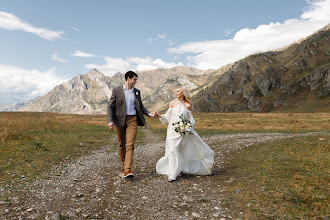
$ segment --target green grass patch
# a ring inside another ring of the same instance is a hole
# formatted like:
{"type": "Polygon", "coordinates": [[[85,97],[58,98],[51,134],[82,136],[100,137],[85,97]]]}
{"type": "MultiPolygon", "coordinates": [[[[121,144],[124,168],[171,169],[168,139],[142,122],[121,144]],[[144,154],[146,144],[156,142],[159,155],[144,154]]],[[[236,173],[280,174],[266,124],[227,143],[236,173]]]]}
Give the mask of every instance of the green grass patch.
{"type": "Polygon", "coordinates": [[[312,219],[318,219],[330,214],[329,206],[330,202],[329,194],[330,178],[329,162],[330,158],[329,137],[328,133],[323,135],[295,138],[263,144],[260,144],[236,154],[230,165],[228,174],[232,180],[227,182],[226,191],[226,201],[225,205],[238,215],[239,212],[243,212],[246,219],[312,219]]]}

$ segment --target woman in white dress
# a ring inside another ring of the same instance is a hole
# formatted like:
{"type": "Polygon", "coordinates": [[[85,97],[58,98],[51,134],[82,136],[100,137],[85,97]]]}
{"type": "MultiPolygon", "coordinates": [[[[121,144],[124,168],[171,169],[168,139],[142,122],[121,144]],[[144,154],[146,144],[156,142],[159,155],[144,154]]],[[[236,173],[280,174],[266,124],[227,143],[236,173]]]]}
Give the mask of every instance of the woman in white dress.
{"type": "Polygon", "coordinates": [[[181,173],[199,175],[207,175],[211,174],[211,170],[214,162],[214,152],[200,137],[193,128],[195,123],[192,113],[192,106],[186,90],[181,87],[176,89],[176,99],[171,102],[168,110],[165,114],[161,115],[160,120],[163,124],[168,122],[165,152],[165,156],[159,159],[156,165],[156,170],[158,174],[167,175],[170,182],[175,181],[176,179],[181,173]],[[181,121],[182,116],[189,120],[191,127],[187,129],[188,131],[182,134],[174,129],[177,122],[181,121]]]}

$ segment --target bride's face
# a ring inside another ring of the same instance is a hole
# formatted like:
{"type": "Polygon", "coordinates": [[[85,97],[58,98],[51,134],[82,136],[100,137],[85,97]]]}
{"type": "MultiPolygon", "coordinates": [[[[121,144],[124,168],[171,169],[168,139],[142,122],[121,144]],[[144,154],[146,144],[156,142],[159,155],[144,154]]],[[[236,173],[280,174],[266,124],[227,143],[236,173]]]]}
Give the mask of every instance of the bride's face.
{"type": "Polygon", "coordinates": [[[181,88],[177,88],[176,91],[176,97],[178,98],[182,98],[184,94],[183,93],[182,89],[181,88]]]}

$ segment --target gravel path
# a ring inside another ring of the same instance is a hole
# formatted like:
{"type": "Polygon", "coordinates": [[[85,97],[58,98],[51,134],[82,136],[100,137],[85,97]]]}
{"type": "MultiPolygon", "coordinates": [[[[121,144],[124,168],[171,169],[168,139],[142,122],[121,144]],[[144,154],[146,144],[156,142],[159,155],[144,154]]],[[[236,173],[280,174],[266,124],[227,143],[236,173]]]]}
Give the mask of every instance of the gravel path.
{"type": "Polygon", "coordinates": [[[134,161],[134,172],[137,176],[133,179],[127,180],[119,177],[120,165],[115,145],[106,146],[90,155],[82,157],[70,163],[65,163],[53,168],[51,172],[42,179],[29,183],[21,183],[26,192],[22,197],[10,198],[10,202],[0,201],[0,212],[3,219],[141,219],[187,219],[198,218],[231,219],[230,210],[222,208],[222,188],[224,181],[229,181],[224,176],[226,166],[233,152],[241,150],[254,144],[299,136],[315,135],[316,133],[293,134],[271,133],[228,134],[211,136],[203,139],[215,152],[215,163],[212,176],[194,176],[184,175],[175,182],[169,183],[165,176],[158,175],[155,171],[155,165],[157,161],[164,153],[165,139],[154,136],[149,129],[143,128],[145,139],[142,144],[138,144],[135,150],[134,161]]]}

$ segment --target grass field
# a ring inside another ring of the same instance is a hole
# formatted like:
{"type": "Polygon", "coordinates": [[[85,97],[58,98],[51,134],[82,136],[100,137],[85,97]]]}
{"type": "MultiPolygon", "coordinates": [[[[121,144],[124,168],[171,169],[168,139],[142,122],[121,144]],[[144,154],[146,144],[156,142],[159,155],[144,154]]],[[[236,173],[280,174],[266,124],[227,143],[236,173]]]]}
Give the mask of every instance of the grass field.
{"type": "MultiPolygon", "coordinates": [[[[195,130],[215,130],[221,132],[229,131],[236,132],[270,132],[274,131],[291,132],[316,131],[330,131],[330,113],[194,113],[193,115],[196,122],[195,130]]],[[[149,119],[148,122],[153,128],[167,128],[166,124],[162,125],[157,119],[149,119]]]]}
{"type": "Polygon", "coordinates": [[[228,172],[230,179],[225,187],[226,191],[226,198],[223,204],[237,213],[243,212],[244,219],[326,219],[330,212],[330,174],[329,163],[330,159],[329,134],[322,134],[324,135],[289,139],[271,143],[257,145],[250,148],[235,155],[228,172]]]}
{"type": "MultiPolygon", "coordinates": [[[[225,133],[256,132],[292,132],[325,131],[318,136],[290,139],[274,143],[261,144],[235,154],[228,171],[228,175],[234,180],[227,184],[225,194],[224,204],[236,212],[244,211],[245,219],[260,219],[269,218],[273,219],[312,218],[319,218],[329,213],[329,178],[330,172],[328,166],[330,160],[329,149],[330,113],[210,113],[194,113],[196,124],[195,128],[201,136],[225,133]]],[[[0,181],[13,181],[22,177],[31,179],[46,172],[53,166],[63,161],[72,159],[89,153],[105,145],[110,145],[109,150],[117,150],[117,142],[115,133],[108,130],[105,115],[74,115],[46,113],[0,112],[0,181]]],[[[166,124],[162,125],[157,118],[147,118],[148,128],[158,135],[166,136],[166,124]]],[[[139,129],[137,143],[143,143],[143,129],[139,129]]]]}
{"type": "Polygon", "coordinates": [[[113,144],[114,133],[109,131],[106,126],[106,116],[102,115],[72,115],[45,113],[0,113],[0,181],[19,178],[20,176],[31,177],[38,175],[49,169],[50,167],[70,158],[78,157],[94,150],[102,146],[113,144]]]}

